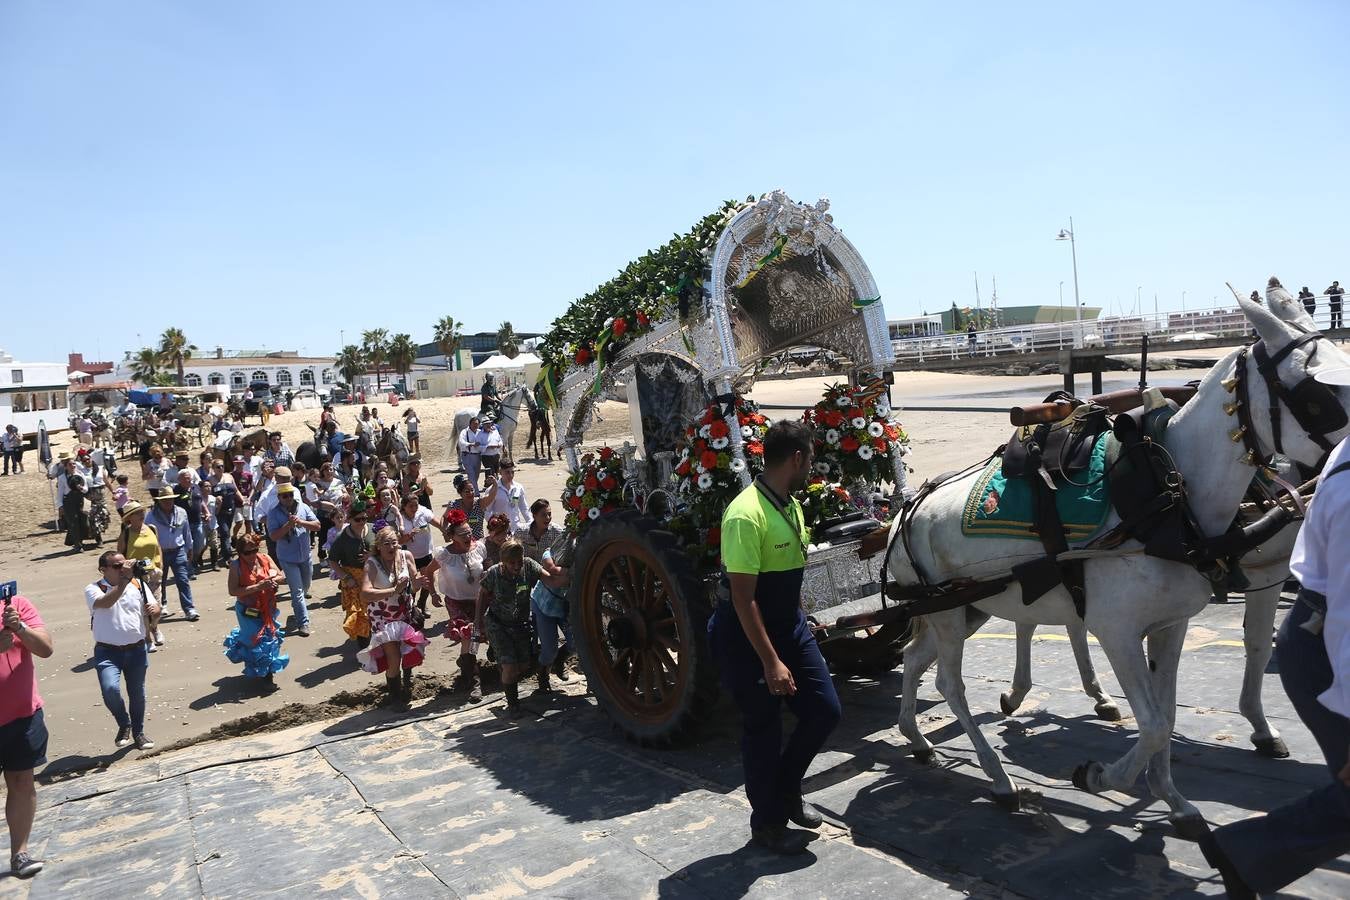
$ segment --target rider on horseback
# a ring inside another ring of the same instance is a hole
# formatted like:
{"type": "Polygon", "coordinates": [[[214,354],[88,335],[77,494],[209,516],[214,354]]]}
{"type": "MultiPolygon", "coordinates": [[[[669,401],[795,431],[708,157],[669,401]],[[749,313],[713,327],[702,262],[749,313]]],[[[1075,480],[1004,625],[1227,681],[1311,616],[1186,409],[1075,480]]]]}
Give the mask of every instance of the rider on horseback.
{"type": "Polygon", "coordinates": [[[485,373],[484,380],[481,390],[480,418],[489,418],[493,421],[499,420],[501,411],[501,400],[495,382],[494,376],[490,373],[485,373]]]}

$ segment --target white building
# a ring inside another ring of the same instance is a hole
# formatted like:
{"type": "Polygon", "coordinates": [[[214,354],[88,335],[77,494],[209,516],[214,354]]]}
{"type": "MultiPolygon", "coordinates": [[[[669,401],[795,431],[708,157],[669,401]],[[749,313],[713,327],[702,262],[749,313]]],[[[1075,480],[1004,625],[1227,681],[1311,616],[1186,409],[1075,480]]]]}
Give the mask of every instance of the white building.
{"type": "MultiPolygon", "coordinates": [[[[190,358],[184,362],[185,385],[191,387],[223,385],[233,394],[242,394],[250,384],[262,382],[283,394],[287,391],[313,390],[326,395],[340,378],[333,357],[303,357],[294,351],[279,351],[264,353],[253,351],[226,351],[221,347],[207,354],[190,358]]],[[[130,379],[132,360],[129,353],[109,376],[96,376],[95,384],[130,379]]]]}
{"type": "Polygon", "coordinates": [[[23,363],[0,349],[0,429],[13,423],[26,438],[36,437],[40,419],[51,433],[69,428],[67,363],[23,363]]]}

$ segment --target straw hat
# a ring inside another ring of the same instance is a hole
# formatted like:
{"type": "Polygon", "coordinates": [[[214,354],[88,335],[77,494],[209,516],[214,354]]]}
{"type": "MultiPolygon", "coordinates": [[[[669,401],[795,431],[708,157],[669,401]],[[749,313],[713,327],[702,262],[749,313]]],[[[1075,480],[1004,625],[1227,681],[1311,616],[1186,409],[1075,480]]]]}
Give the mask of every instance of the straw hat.
{"type": "Polygon", "coordinates": [[[129,500],[123,507],[119,514],[124,518],[136,513],[144,514],[145,508],[139,501],[133,500],[129,500]]]}

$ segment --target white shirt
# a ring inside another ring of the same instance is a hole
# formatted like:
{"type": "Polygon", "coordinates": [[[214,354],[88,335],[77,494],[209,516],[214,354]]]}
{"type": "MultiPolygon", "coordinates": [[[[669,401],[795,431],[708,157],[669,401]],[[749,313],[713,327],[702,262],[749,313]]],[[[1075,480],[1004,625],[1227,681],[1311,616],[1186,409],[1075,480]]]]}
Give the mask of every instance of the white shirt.
{"type": "Polygon", "coordinates": [[[410,543],[403,546],[413,555],[415,560],[431,555],[432,551],[432,535],[428,525],[437,519],[435,515],[430,509],[419,506],[411,519],[405,516],[401,510],[398,515],[398,526],[401,533],[414,535],[410,543]]]}
{"type": "Polygon", "coordinates": [[[479,439],[482,446],[482,454],[486,455],[499,456],[503,448],[503,441],[499,430],[495,429],[491,431],[481,430],[479,439]]]}
{"type": "Polygon", "coordinates": [[[459,448],[461,454],[475,454],[481,452],[482,434],[481,430],[475,431],[469,428],[465,428],[461,433],[458,440],[459,448]]]}
{"type": "Polygon", "coordinates": [[[523,486],[513,482],[509,488],[500,482],[492,501],[484,513],[485,519],[499,513],[507,515],[512,532],[529,526],[532,520],[523,486]]]}
{"type": "Polygon", "coordinates": [[[443,546],[436,551],[434,558],[440,565],[436,573],[438,591],[444,596],[456,600],[471,602],[477,601],[481,585],[486,548],[482,541],[475,541],[470,550],[463,554],[453,553],[448,546],[443,546]]]}
{"type": "Polygon", "coordinates": [[[95,608],[94,603],[110,590],[111,586],[104,579],[86,586],[85,598],[91,614],[93,637],[96,642],[120,646],[142,642],[146,639],[144,608],[145,598],[135,581],[128,583],[117,601],[109,608],[95,608]]]}
{"type": "Polygon", "coordinates": [[[254,504],[253,518],[254,522],[264,521],[268,512],[276,505],[278,499],[276,493],[277,481],[273,479],[265,479],[260,482],[255,482],[255,486],[261,486],[254,504]]]}
{"type": "Polygon", "coordinates": [[[1350,438],[1346,438],[1333,450],[1320,477],[1290,559],[1290,569],[1303,588],[1323,594],[1327,599],[1327,610],[1322,635],[1333,673],[1333,684],[1317,698],[1324,706],[1340,715],[1350,717],[1350,554],[1345,553],[1346,535],[1350,534],[1350,471],[1340,473],[1330,479],[1326,477],[1336,466],[1350,460],[1350,438]]]}
{"type": "Polygon", "coordinates": [[[195,486],[199,484],[201,479],[196,470],[189,465],[187,468],[181,469],[175,465],[171,465],[164,473],[164,481],[172,488],[178,487],[178,475],[180,471],[188,471],[191,475],[191,486],[195,486]]]}

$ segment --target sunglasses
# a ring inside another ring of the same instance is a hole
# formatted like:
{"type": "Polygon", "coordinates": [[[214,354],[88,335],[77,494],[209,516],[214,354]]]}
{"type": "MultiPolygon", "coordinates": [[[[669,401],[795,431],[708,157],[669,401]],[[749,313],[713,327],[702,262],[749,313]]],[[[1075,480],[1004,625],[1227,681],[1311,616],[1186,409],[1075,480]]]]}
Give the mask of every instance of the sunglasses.
{"type": "Polygon", "coordinates": [[[131,567],[131,562],[125,561],[121,563],[109,563],[102,568],[108,569],[119,569],[131,567]]]}
{"type": "Polygon", "coordinates": [[[255,555],[258,551],[255,547],[254,549],[242,550],[240,551],[240,555],[255,555]]]}

